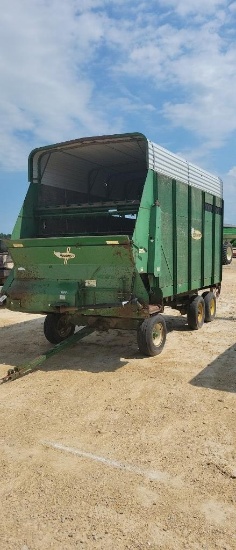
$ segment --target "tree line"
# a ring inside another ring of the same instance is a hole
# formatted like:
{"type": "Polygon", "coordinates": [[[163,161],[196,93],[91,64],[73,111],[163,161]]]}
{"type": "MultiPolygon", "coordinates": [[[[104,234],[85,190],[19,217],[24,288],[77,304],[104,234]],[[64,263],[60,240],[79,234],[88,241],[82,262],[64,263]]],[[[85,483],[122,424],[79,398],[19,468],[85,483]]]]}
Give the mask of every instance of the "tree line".
{"type": "Polygon", "coordinates": [[[0,239],[9,239],[11,236],[11,234],[0,233],[0,239]]]}

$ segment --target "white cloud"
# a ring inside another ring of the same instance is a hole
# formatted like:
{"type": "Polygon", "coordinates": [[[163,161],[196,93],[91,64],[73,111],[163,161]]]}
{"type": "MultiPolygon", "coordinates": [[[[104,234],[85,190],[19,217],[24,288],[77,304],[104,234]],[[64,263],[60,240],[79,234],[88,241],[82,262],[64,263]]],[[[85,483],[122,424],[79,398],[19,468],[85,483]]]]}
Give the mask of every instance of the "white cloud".
{"type": "MultiPolygon", "coordinates": [[[[236,57],[236,47],[235,42],[231,40],[232,22],[227,11],[219,11],[214,16],[200,24],[192,23],[190,18],[181,29],[170,24],[157,27],[155,37],[147,35],[142,44],[132,46],[126,61],[120,65],[120,70],[144,80],[152,82],[158,90],[167,90],[170,97],[167,101],[163,101],[161,112],[174,127],[181,127],[191,131],[194,135],[205,138],[207,148],[219,148],[236,128],[236,75],[235,71],[236,57]],[[179,95],[179,100],[174,99],[179,95]]],[[[183,7],[187,8],[187,3],[181,2],[172,2],[173,6],[183,7]]],[[[213,1],[210,6],[217,5],[213,1]]],[[[217,3],[223,5],[224,1],[217,3]]]]}
{"type": "Polygon", "coordinates": [[[196,0],[160,0],[160,4],[161,4],[165,7],[169,6],[173,8],[179,15],[184,16],[191,14],[199,14],[203,15],[207,14],[215,13],[219,8],[226,7],[228,3],[227,0],[198,0],[196,3],[196,0]]]}
{"type": "Polygon", "coordinates": [[[58,141],[78,135],[78,127],[81,132],[101,133],[111,130],[110,124],[96,106],[91,103],[94,92],[94,82],[86,70],[86,65],[90,62],[95,48],[104,33],[103,16],[85,13],[76,17],[76,4],[73,0],[66,3],[62,0],[48,2],[24,0],[20,2],[13,0],[1,11],[0,34],[0,50],[2,54],[0,60],[1,88],[0,95],[0,107],[2,140],[1,153],[2,161],[5,166],[15,168],[21,166],[20,158],[29,140],[34,148],[36,142],[41,145],[43,141],[58,141]]]}
{"type": "Polygon", "coordinates": [[[229,170],[227,175],[229,176],[233,176],[231,177],[236,178],[236,166],[234,166],[229,170]]]}
{"type": "Polygon", "coordinates": [[[229,11],[233,13],[236,12],[236,2],[232,2],[229,6],[229,11]]]}
{"type": "Polygon", "coordinates": [[[231,174],[230,173],[222,175],[223,182],[224,186],[224,199],[225,203],[224,212],[224,222],[226,223],[230,223],[236,226],[236,209],[235,205],[236,187],[236,167],[233,168],[235,168],[235,172],[231,174]]]}
{"type": "Polygon", "coordinates": [[[236,1],[230,4],[225,0],[152,0],[148,3],[138,0],[135,4],[132,0],[33,0],[12,0],[1,10],[0,31],[0,64],[1,86],[0,93],[1,141],[0,160],[5,167],[14,169],[24,167],[26,155],[34,146],[90,134],[112,133],[126,130],[127,113],[136,115],[140,131],[146,121],[147,113],[153,113],[153,126],[163,124],[170,128],[177,127],[183,128],[204,141],[205,151],[220,147],[236,128],[236,76],[235,72],[236,54],[232,16],[235,11],[236,1]]]}

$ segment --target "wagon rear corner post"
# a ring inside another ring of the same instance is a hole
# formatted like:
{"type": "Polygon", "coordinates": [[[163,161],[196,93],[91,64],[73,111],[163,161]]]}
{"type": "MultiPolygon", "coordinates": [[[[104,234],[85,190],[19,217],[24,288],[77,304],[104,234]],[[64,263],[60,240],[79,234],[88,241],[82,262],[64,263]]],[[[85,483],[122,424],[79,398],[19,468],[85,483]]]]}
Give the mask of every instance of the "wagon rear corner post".
{"type": "Polygon", "coordinates": [[[29,156],[29,188],[8,245],[14,264],[14,270],[4,285],[2,293],[6,296],[6,307],[12,310],[46,315],[44,330],[46,338],[51,342],[57,344],[71,337],[76,325],[102,330],[118,328],[137,331],[139,349],[144,355],[157,356],[164,347],[166,339],[166,326],[163,314],[165,306],[170,306],[187,315],[189,326],[194,331],[215,318],[215,297],[220,288],[222,272],[223,196],[221,180],[152,142],[139,132],[82,138],[35,149],[29,156]]]}

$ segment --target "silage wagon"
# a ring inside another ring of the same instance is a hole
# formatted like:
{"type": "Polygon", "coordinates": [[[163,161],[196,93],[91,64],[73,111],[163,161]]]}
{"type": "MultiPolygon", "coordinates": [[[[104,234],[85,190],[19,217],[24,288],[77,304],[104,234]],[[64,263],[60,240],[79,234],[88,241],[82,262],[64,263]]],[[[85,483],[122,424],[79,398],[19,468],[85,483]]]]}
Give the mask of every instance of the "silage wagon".
{"type": "Polygon", "coordinates": [[[236,226],[230,225],[226,225],[226,223],[223,227],[223,254],[222,259],[223,265],[228,265],[232,263],[232,261],[234,254],[234,249],[236,249],[236,226]]]}
{"type": "Polygon", "coordinates": [[[137,340],[141,353],[152,356],[162,352],[166,338],[166,323],[163,314],[165,306],[170,306],[187,315],[188,326],[193,330],[214,319],[216,310],[216,296],[220,289],[222,273],[223,204],[222,193],[222,180],[150,141],[141,133],[124,134],[82,138],[33,150],[29,157],[29,188],[10,240],[6,243],[15,265],[3,288],[1,300],[9,310],[45,314],[44,332],[48,341],[57,344],[72,335],[76,325],[102,330],[113,329],[137,329],[137,340]]]}

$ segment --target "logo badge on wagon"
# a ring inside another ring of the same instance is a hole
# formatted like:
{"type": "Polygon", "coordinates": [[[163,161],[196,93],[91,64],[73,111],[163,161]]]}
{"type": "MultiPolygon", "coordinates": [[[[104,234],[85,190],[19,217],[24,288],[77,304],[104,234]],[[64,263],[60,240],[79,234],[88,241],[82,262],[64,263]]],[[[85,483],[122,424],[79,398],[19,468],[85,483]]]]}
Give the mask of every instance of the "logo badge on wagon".
{"type": "Polygon", "coordinates": [[[54,255],[59,258],[64,260],[64,265],[67,265],[68,261],[68,260],[73,259],[75,258],[75,254],[70,252],[70,247],[67,247],[67,248],[66,252],[58,252],[54,251],[54,255]]]}
{"type": "Polygon", "coordinates": [[[202,234],[201,231],[200,231],[196,229],[192,228],[191,231],[191,235],[194,240],[200,240],[202,238],[202,234]]]}

